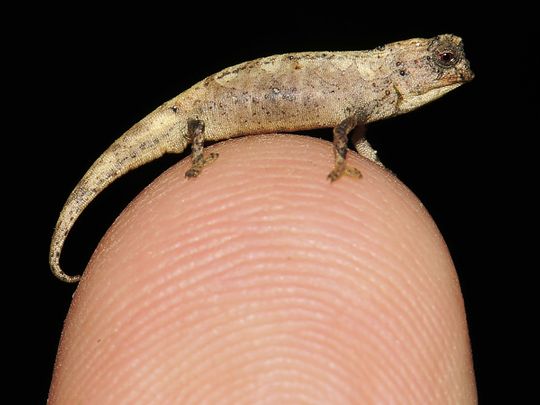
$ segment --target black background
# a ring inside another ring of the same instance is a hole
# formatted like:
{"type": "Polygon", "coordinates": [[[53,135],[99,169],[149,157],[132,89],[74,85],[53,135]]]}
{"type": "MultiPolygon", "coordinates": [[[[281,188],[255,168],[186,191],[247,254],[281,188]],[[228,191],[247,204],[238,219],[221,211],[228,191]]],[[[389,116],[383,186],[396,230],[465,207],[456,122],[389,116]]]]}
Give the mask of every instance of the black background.
{"type": "MultiPolygon", "coordinates": [[[[49,271],[47,257],[53,227],[67,195],[89,166],[110,143],[155,107],[212,73],[239,62],[276,53],[312,50],[349,50],[368,49],[400,39],[450,33],[461,36],[476,79],[419,111],[369,126],[368,136],[384,163],[421,199],[436,221],[448,245],[457,268],[467,311],[480,403],[495,403],[507,397],[517,404],[521,390],[527,388],[525,366],[528,360],[532,326],[538,321],[526,314],[532,309],[535,296],[528,291],[539,265],[526,257],[536,243],[534,191],[538,185],[534,141],[538,136],[538,30],[527,18],[528,10],[473,16],[459,8],[408,17],[389,6],[373,12],[360,5],[327,4],[319,9],[263,3],[237,9],[200,3],[197,10],[160,8],[113,10],[85,8],[78,10],[32,9],[32,19],[21,18],[21,25],[8,36],[5,62],[14,70],[5,76],[6,86],[14,89],[4,116],[15,126],[5,132],[6,145],[4,167],[9,242],[5,248],[5,271],[12,280],[4,283],[6,315],[15,317],[5,345],[8,356],[14,358],[12,378],[27,388],[17,391],[22,403],[45,403],[59,337],[75,286],[58,282],[49,271]]],[[[69,273],[80,273],[108,226],[134,196],[180,157],[170,155],[122,178],[94,202],[77,223],[66,244],[62,264],[69,273]]],[[[315,134],[331,139],[330,131],[315,134]]]]}

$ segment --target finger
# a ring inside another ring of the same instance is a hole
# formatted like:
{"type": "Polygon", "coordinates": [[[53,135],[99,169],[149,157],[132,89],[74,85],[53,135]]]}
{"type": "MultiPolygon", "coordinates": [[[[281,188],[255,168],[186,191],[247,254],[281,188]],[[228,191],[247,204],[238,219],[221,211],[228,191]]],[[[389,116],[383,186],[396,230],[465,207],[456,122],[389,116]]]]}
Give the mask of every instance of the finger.
{"type": "Polygon", "coordinates": [[[311,138],[279,135],[242,138],[214,145],[211,149],[221,155],[217,161],[206,167],[197,179],[183,178],[190,164],[189,158],[170,169],[145,190],[116,221],[98,247],[77,290],[65,325],[50,392],[50,403],[261,403],[475,403],[476,395],[464,309],[456,273],[442,237],[423,206],[406,187],[386,171],[350,152],[347,163],[362,170],[363,179],[343,178],[331,184],[325,177],[334,160],[330,143],[311,138]]]}

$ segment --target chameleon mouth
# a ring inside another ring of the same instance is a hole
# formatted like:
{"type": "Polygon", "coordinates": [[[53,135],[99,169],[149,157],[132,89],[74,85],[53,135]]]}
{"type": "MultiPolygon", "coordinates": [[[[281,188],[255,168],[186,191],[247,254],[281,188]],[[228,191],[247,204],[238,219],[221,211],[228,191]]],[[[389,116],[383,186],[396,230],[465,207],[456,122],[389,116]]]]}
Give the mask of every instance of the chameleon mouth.
{"type": "Polygon", "coordinates": [[[469,69],[459,73],[459,77],[462,82],[464,83],[469,82],[473,80],[475,76],[474,72],[471,70],[469,69]]]}

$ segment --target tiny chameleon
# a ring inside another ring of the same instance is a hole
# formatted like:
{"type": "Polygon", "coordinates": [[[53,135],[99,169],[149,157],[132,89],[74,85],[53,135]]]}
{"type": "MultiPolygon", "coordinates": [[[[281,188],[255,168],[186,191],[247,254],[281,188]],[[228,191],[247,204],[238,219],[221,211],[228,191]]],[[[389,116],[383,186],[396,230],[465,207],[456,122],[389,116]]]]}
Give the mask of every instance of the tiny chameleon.
{"type": "Polygon", "coordinates": [[[364,137],[364,124],[406,113],[438,98],[475,77],[464,54],[462,39],[449,33],[428,39],[418,38],[395,42],[367,51],[321,52],[290,53],[266,57],[232,66],[206,78],[159,107],[133,126],[119,138],[97,159],[70,194],[59,216],[52,238],[49,259],[53,275],[66,282],[77,282],[80,275],[68,275],[60,268],[60,257],[65,240],[74,223],[89,203],[111,183],[129,171],[168,153],[181,153],[191,143],[191,168],[184,174],[189,178],[197,178],[204,166],[217,159],[218,153],[203,154],[204,141],[215,141],[252,134],[299,131],[320,128],[333,128],[333,147],[335,163],[327,178],[332,182],[344,175],[361,178],[361,171],[346,164],[348,137],[352,133],[352,142],[360,155],[380,164],[374,151],[364,137]],[[361,130],[352,132],[357,126],[361,130]]]}

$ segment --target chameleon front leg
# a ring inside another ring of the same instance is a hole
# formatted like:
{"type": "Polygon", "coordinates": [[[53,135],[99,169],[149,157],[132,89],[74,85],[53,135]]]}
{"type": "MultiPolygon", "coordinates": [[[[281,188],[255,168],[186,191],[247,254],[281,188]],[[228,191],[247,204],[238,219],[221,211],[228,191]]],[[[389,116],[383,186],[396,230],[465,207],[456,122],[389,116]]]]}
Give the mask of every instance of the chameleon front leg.
{"type": "Polygon", "coordinates": [[[345,161],[347,152],[348,136],[351,131],[359,124],[359,119],[357,115],[353,115],[341,121],[333,130],[333,140],[335,159],[335,165],[333,170],[329,174],[327,178],[332,182],[340,178],[344,174],[361,179],[362,175],[361,172],[355,168],[347,166],[345,161]]]}
{"type": "Polygon", "coordinates": [[[372,147],[365,137],[366,129],[365,125],[359,124],[350,135],[352,143],[357,151],[360,155],[377,164],[382,167],[384,166],[379,159],[377,155],[377,151],[372,147]]]}
{"type": "Polygon", "coordinates": [[[189,119],[187,124],[188,136],[191,141],[192,153],[192,166],[184,175],[189,178],[193,178],[198,176],[202,170],[204,166],[214,161],[220,155],[217,153],[211,153],[205,158],[203,153],[205,136],[204,136],[205,126],[203,120],[193,119],[189,119]]]}

